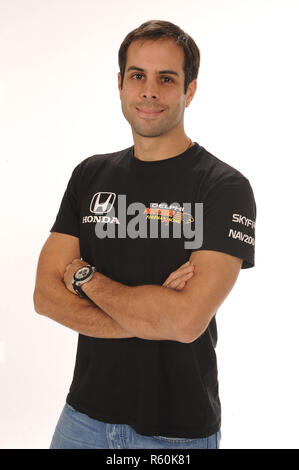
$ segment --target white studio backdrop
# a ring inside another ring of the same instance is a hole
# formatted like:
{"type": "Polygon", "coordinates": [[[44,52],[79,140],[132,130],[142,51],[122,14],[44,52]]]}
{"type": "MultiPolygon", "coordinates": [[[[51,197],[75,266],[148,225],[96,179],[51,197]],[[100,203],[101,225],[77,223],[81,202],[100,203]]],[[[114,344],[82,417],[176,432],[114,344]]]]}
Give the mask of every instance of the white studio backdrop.
{"type": "Polygon", "coordinates": [[[222,415],[222,448],[299,448],[298,421],[298,304],[297,299],[298,169],[298,95],[297,28],[299,9],[297,1],[245,0],[220,0],[152,1],[145,6],[136,0],[102,2],[97,0],[0,0],[0,74],[1,242],[0,393],[0,448],[48,448],[72,378],[78,334],[34,312],[32,297],[38,256],[53,224],[68,180],[74,167],[89,155],[117,151],[133,144],[131,130],[121,111],[117,82],[119,46],[127,33],[148,19],[163,19],[177,24],[195,39],[202,53],[196,96],[185,114],[185,127],[187,135],[218,157],[241,171],[251,181],[257,204],[256,246],[256,267],[242,271],[233,290],[217,313],[219,339],[217,347],[222,415]]]}

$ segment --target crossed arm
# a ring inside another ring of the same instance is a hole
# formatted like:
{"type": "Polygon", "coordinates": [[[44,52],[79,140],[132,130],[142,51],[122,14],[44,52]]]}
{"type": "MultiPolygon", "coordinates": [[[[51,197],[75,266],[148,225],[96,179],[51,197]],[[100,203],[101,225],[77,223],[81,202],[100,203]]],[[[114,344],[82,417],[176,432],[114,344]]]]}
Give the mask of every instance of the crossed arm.
{"type": "MultiPolygon", "coordinates": [[[[123,328],[134,333],[137,337],[156,340],[167,339],[176,341],[187,342],[189,338],[185,337],[186,329],[185,325],[186,319],[185,311],[187,306],[185,297],[182,294],[184,290],[166,289],[158,285],[144,285],[132,287],[115,281],[97,271],[90,281],[82,285],[82,289],[92,301],[118,323],[123,328]]],[[[64,281],[67,288],[74,293],[72,286],[73,275],[80,267],[89,264],[79,259],[75,259],[72,263],[68,265],[64,275],[64,281]]]]}
{"type": "Polygon", "coordinates": [[[152,285],[130,287],[112,280],[100,273],[96,273],[90,282],[85,284],[83,289],[91,300],[81,299],[75,295],[71,285],[71,280],[74,272],[85,263],[80,260],[79,239],[68,235],[52,233],[42,249],[38,264],[34,297],[35,310],[87,336],[110,338],[137,337],[156,340],[163,339],[188,343],[193,341],[203,333],[211,319],[234,285],[241,267],[242,259],[215,251],[201,251],[192,253],[190,260],[195,267],[194,273],[185,274],[187,267],[181,268],[170,275],[162,286],[152,285]],[[177,288],[165,289],[165,287],[173,287],[177,281],[177,288]]]}

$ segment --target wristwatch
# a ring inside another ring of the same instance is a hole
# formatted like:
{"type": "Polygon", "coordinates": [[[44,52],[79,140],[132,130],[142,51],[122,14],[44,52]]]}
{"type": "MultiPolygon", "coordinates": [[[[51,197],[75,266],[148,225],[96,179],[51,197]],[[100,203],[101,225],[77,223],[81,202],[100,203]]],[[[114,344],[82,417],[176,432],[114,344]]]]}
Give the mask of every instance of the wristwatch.
{"type": "Polygon", "coordinates": [[[96,268],[90,265],[87,265],[79,269],[74,273],[72,283],[73,288],[77,294],[80,298],[88,298],[88,297],[83,291],[81,288],[82,284],[83,284],[89,281],[93,276],[96,271],[96,268]]]}

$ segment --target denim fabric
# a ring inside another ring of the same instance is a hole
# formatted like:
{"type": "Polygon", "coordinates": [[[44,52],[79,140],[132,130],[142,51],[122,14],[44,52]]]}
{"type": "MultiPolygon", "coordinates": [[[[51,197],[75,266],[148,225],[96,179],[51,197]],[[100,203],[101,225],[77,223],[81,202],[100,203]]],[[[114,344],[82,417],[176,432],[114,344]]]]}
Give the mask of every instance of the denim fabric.
{"type": "Polygon", "coordinates": [[[138,434],[133,428],[125,424],[114,424],[106,423],[93,419],[82,413],[77,411],[66,403],[59,418],[51,443],[50,449],[218,449],[220,441],[221,435],[220,431],[206,438],[181,438],[158,436],[147,436],[138,434]]]}

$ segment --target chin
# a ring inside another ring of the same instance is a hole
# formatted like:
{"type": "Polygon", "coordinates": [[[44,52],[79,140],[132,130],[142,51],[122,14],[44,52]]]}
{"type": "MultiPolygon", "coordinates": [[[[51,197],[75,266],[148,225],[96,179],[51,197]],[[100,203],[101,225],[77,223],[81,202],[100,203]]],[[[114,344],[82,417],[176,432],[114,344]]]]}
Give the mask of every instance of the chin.
{"type": "Polygon", "coordinates": [[[142,130],[132,127],[132,130],[134,130],[134,133],[142,137],[150,137],[148,138],[158,137],[166,133],[160,129],[152,130],[142,130]]]}
{"type": "Polygon", "coordinates": [[[132,131],[136,134],[143,137],[158,137],[162,135],[167,133],[169,130],[161,126],[156,128],[153,126],[151,129],[150,126],[144,126],[136,125],[136,123],[131,122],[130,124],[132,131]]]}

